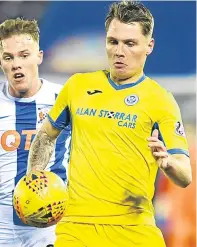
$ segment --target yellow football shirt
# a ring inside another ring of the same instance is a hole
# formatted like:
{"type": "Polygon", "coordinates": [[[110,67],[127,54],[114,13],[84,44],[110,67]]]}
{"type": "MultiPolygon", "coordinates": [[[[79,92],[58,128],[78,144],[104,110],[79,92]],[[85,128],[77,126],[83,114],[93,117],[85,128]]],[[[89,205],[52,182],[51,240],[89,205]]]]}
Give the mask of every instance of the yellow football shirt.
{"type": "Polygon", "coordinates": [[[107,71],[98,71],[93,73],[75,74],[65,84],[48,116],[51,123],[56,128],[62,130],[70,121],[72,125],[72,140],[70,158],[70,162],[68,174],[69,184],[68,188],[69,196],[68,206],[64,220],[68,221],[89,223],[108,224],[123,224],[127,225],[138,224],[155,224],[152,200],[154,193],[154,184],[158,167],[148,145],[147,139],[151,134],[154,128],[159,129],[160,137],[164,142],[170,154],[181,153],[188,155],[188,149],[179,109],[172,95],[153,80],[148,77],[144,76],[134,83],[118,86],[111,80],[107,71]]]}

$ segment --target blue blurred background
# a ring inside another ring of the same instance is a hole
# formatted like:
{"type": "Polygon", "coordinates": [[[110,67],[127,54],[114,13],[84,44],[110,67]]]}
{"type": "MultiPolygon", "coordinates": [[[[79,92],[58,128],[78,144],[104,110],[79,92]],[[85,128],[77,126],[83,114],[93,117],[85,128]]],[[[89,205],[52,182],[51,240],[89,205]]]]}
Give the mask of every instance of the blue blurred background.
{"type": "MultiPolygon", "coordinates": [[[[87,53],[91,53],[98,56],[101,49],[100,44],[104,43],[105,34],[104,25],[105,16],[110,2],[51,2],[48,6],[41,20],[41,46],[45,51],[54,52],[62,43],[65,58],[70,59],[78,65],[80,59],[87,53]],[[73,57],[73,48],[77,49],[77,58],[73,57]],[[66,40],[72,43],[65,43],[66,40]],[[52,26],[56,27],[52,30],[52,26]]],[[[195,73],[195,39],[196,35],[195,28],[195,2],[168,2],[145,2],[146,6],[149,7],[155,18],[155,29],[154,36],[156,39],[156,44],[154,52],[154,55],[149,57],[146,67],[146,71],[151,74],[173,74],[182,75],[195,73]]],[[[67,72],[66,67],[61,72],[67,72]]],[[[82,67],[83,69],[83,59],[81,59],[82,67]]],[[[103,64],[96,65],[103,67],[103,64]]],[[[72,70],[76,69],[74,66],[72,70]]]]}
{"type": "MultiPolygon", "coordinates": [[[[195,132],[196,120],[196,90],[195,86],[196,76],[196,3],[189,1],[180,2],[174,1],[145,1],[144,3],[151,11],[155,19],[155,25],[154,36],[156,43],[153,53],[149,56],[145,68],[145,73],[150,76],[173,93],[181,109],[190,148],[190,154],[192,160],[194,183],[186,189],[180,189],[170,183],[162,174],[158,174],[156,196],[154,200],[156,211],[157,224],[163,231],[168,247],[192,247],[196,246],[196,228],[195,219],[196,203],[195,182],[196,178],[195,171],[196,131],[195,132]]],[[[12,1],[14,2],[0,1],[0,22],[8,18],[14,18],[19,16],[31,19],[38,19],[41,31],[40,38],[40,45],[44,52],[44,61],[40,68],[40,72],[41,76],[57,83],[63,84],[69,76],[76,72],[84,72],[107,68],[107,61],[105,51],[105,30],[104,26],[105,16],[111,3],[106,1],[86,1],[88,2],[80,1],[67,2],[59,1],[12,1]]],[[[0,79],[4,79],[2,73],[0,79]]]]}

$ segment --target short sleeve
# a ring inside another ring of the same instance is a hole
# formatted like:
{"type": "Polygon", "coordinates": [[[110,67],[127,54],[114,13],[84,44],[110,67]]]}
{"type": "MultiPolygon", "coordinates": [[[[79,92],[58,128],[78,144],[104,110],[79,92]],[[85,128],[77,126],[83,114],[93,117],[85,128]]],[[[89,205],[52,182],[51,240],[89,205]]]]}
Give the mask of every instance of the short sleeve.
{"type": "Polygon", "coordinates": [[[152,130],[157,129],[159,130],[159,137],[164,143],[167,149],[170,154],[184,154],[188,156],[189,156],[188,147],[183,124],[179,107],[176,101],[172,95],[171,93],[167,93],[162,102],[158,103],[157,111],[155,113],[155,119],[156,121],[154,122],[152,130]]]}
{"type": "Polygon", "coordinates": [[[73,76],[69,78],[67,82],[65,83],[56,100],[54,105],[51,109],[47,117],[53,126],[57,129],[61,130],[63,129],[70,124],[70,118],[71,120],[70,113],[70,96],[71,96],[69,92],[70,90],[70,88],[76,79],[76,75],[73,75],[73,76]]]}

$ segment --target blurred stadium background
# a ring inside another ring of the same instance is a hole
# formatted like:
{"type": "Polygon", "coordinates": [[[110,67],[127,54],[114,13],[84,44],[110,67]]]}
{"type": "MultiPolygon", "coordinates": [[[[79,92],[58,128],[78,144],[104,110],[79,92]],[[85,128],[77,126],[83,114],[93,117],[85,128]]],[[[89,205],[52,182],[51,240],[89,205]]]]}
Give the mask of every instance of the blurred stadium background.
{"type": "MultiPolygon", "coordinates": [[[[152,12],[155,19],[155,29],[154,36],[156,43],[154,51],[147,61],[145,69],[145,73],[156,80],[172,92],[177,100],[182,112],[183,119],[185,124],[186,132],[189,142],[193,171],[193,184],[185,189],[181,189],[175,186],[170,182],[159,172],[156,183],[157,187],[156,195],[154,199],[157,223],[164,233],[168,247],[196,247],[196,172],[195,167],[196,159],[196,90],[195,86],[196,78],[196,3],[187,1],[181,2],[157,1],[149,2],[143,2],[152,12]]],[[[45,56],[44,61],[40,68],[40,73],[42,77],[57,83],[63,84],[69,76],[76,72],[84,72],[107,68],[107,62],[105,52],[105,36],[104,23],[105,15],[111,2],[103,1],[99,2],[81,1],[76,2],[50,1],[0,1],[0,20],[1,22],[8,18],[23,17],[31,19],[38,19],[41,32],[41,38],[40,47],[44,50],[45,56]]],[[[0,79],[4,79],[3,74],[1,72],[0,79]]]]}

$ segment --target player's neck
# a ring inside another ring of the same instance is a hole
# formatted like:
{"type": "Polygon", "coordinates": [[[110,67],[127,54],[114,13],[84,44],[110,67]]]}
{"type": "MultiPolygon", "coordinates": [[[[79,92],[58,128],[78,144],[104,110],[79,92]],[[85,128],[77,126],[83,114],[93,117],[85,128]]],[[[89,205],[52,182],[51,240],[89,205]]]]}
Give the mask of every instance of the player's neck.
{"type": "Polygon", "coordinates": [[[135,83],[144,75],[144,72],[142,71],[139,72],[127,78],[122,79],[117,77],[118,76],[112,76],[114,75],[110,74],[110,77],[114,82],[115,83],[118,85],[122,85],[126,84],[135,83]]]}
{"type": "Polygon", "coordinates": [[[33,85],[36,85],[32,87],[32,90],[31,88],[27,94],[28,95],[24,97],[31,97],[37,94],[38,92],[41,88],[43,84],[41,79],[39,78],[38,78],[34,80],[33,85]]]}

